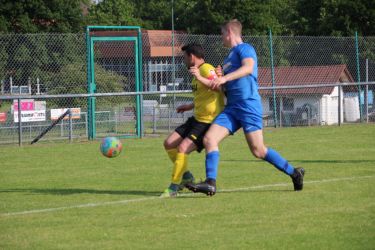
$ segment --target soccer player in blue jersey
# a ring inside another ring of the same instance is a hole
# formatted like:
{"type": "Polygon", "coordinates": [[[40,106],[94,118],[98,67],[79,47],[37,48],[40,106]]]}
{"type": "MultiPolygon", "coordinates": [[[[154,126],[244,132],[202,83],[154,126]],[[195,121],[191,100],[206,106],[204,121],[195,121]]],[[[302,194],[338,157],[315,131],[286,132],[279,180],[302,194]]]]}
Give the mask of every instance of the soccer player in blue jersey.
{"type": "Polygon", "coordinates": [[[301,168],[295,168],[277,152],[275,150],[264,145],[262,129],[262,110],[261,99],[258,90],[258,73],[257,56],[254,48],[249,44],[243,42],[241,33],[242,31],[242,25],[238,20],[234,19],[227,22],[221,27],[223,46],[230,48],[229,54],[225,60],[222,68],[218,67],[217,72],[220,77],[211,80],[211,89],[223,88],[227,97],[227,103],[224,109],[216,118],[206,134],[203,141],[206,149],[206,181],[199,183],[186,186],[193,192],[201,192],[211,196],[215,194],[216,190],[216,180],[220,155],[218,146],[221,141],[229,135],[234,133],[242,127],[249,147],[253,155],[270,163],[278,169],[291,177],[294,185],[294,190],[298,191],[303,189],[303,181],[305,169],[301,168]]]}

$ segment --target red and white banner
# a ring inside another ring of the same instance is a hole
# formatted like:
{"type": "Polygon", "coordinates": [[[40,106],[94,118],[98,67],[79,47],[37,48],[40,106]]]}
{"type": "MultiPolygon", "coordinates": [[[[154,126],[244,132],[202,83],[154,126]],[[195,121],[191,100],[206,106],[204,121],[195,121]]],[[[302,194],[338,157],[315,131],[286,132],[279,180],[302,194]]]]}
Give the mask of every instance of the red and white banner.
{"type": "MultiPolygon", "coordinates": [[[[22,111],[21,114],[21,122],[28,122],[45,121],[46,119],[46,111],[44,110],[29,110],[27,111],[22,111]]],[[[17,123],[18,123],[18,111],[15,111],[14,114],[14,122],[17,123]]]]}
{"type": "MultiPolygon", "coordinates": [[[[46,101],[34,101],[34,99],[21,99],[20,101],[21,107],[20,105],[21,113],[21,122],[30,122],[45,121],[46,119],[46,101]]],[[[13,114],[14,122],[18,124],[18,100],[14,100],[13,103],[13,114]]]]}

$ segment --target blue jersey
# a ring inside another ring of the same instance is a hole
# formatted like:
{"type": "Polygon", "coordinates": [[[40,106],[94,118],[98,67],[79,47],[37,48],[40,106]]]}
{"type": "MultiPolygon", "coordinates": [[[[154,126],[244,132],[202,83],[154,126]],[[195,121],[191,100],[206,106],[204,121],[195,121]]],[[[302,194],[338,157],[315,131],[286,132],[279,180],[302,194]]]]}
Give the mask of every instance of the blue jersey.
{"type": "Polygon", "coordinates": [[[229,81],[224,85],[224,90],[226,91],[227,99],[227,103],[230,105],[242,100],[260,100],[260,96],[258,92],[258,83],[257,81],[258,75],[257,56],[254,48],[250,44],[246,43],[241,43],[231,49],[229,55],[224,61],[223,69],[225,74],[230,73],[238,69],[242,66],[242,60],[246,58],[252,58],[254,61],[254,65],[252,74],[243,77],[235,80],[229,81]]]}

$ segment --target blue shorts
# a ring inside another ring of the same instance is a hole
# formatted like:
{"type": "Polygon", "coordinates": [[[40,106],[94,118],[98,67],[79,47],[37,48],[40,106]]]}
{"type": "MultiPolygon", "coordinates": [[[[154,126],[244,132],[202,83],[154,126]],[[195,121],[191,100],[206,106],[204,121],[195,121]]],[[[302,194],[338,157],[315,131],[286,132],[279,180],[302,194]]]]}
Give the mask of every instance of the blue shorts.
{"type": "Polygon", "coordinates": [[[242,127],[244,132],[247,133],[262,129],[263,125],[262,120],[262,106],[260,100],[243,100],[226,106],[222,112],[217,116],[213,123],[219,125],[228,129],[231,134],[235,133],[238,129],[242,127]]]}

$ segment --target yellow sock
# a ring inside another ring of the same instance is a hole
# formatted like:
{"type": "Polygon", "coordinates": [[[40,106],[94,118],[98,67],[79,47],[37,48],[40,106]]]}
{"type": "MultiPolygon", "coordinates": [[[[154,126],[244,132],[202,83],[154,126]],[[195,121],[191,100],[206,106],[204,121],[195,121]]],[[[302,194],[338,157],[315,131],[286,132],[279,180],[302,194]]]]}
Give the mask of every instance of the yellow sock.
{"type": "Polygon", "coordinates": [[[172,177],[172,181],[170,181],[174,184],[180,184],[182,180],[183,173],[187,170],[187,154],[181,153],[177,153],[176,156],[176,160],[173,168],[172,177]]]}
{"type": "Polygon", "coordinates": [[[177,148],[173,148],[173,149],[166,150],[167,153],[169,157],[173,164],[174,162],[175,164],[176,158],[176,154],[178,153],[177,148]]]}

